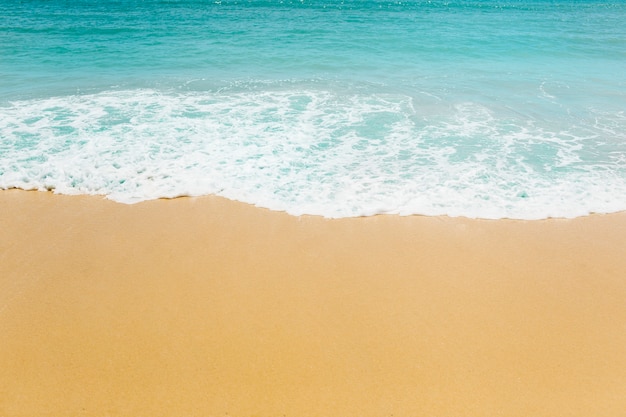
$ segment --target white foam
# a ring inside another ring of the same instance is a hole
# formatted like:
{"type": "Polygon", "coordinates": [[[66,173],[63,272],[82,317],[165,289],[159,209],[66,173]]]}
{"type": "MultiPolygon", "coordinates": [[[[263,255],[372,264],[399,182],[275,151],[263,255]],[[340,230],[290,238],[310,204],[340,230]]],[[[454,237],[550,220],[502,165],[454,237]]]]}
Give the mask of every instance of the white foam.
{"type": "Polygon", "coordinates": [[[49,189],[62,194],[100,194],[118,202],[133,203],[156,198],[215,194],[296,215],[311,214],[333,217],[363,216],[384,213],[532,219],[551,217],[574,217],[592,213],[626,210],[626,169],[624,165],[626,121],[623,114],[593,113],[594,121],[548,126],[507,113],[500,113],[476,103],[452,103],[446,113],[423,107],[419,99],[405,95],[333,91],[312,88],[264,87],[207,92],[180,93],[151,90],[110,91],[97,94],[21,101],[0,108],[0,188],[49,189]]]}

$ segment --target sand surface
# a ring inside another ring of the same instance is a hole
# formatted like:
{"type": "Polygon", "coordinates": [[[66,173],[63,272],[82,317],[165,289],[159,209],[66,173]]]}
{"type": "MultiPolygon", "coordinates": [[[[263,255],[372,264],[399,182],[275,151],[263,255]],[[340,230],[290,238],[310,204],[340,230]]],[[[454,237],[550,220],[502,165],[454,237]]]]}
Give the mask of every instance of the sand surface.
{"type": "Polygon", "coordinates": [[[0,416],[229,416],[234,417],[537,416],[626,417],[626,214],[598,215],[573,220],[523,221],[473,221],[465,219],[384,216],[338,220],[291,216],[213,197],[155,201],[128,206],[93,197],[68,197],[39,192],[0,191],[0,416]]]}

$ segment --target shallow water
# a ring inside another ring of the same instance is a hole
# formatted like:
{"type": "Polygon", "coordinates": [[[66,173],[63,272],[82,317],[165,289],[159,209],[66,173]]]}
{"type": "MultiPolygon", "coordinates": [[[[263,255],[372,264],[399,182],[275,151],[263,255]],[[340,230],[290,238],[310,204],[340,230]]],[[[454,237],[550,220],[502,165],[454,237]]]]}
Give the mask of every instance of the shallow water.
{"type": "Polygon", "coordinates": [[[162,197],[215,194],[290,213],[341,217],[391,213],[534,219],[626,210],[626,24],[626,2],[530,1],[343,1],[89,1],[10,1],[0,2],[0,188],[48,189],[67,194],[99,194],[127,203],[162,197]]]}

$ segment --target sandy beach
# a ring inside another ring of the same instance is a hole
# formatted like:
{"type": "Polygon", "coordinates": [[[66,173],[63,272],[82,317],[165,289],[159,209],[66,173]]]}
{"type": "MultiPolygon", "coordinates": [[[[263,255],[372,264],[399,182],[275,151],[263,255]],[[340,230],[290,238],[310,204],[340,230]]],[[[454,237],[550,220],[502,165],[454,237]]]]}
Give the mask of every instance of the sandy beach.
{"type": "Polygon", "coordinates": [[[229,416],[233,417],[534,416],[626,417],[626,214],[598,215],[570,220],[522,221],[486,221],[444,217],[388,216],[334,220],[306,216],[296,217],[214,197],[184,198],[123,205],[96,197],[0,190],[0,416],[229,416]]]}

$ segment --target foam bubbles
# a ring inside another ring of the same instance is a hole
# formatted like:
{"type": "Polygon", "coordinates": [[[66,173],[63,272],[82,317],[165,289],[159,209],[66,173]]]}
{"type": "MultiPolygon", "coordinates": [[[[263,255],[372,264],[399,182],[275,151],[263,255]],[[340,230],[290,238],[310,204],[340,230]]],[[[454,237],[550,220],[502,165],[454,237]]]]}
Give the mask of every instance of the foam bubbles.
{"type": "Polygon", "coordinates": [[[296,215],[311,214],[332,217],[349,217],[385,213],[533,219],[552,217],[575,217],[594,212],[612,212],[626,209],[626,169],[624,165],[626,121],[623,114],[589,112],[589,119],[550,124],[471,102],[450,103],[445,111],[435,111],[417,96],[356,90],[339,91],[316,87],[251,85],[214,91],[179,92],[144,89],[18,101],[0,109],[0,188],[51,190],[65,194],[98,194],[127,204],[156,198],[215,194],[296,215]]]}

